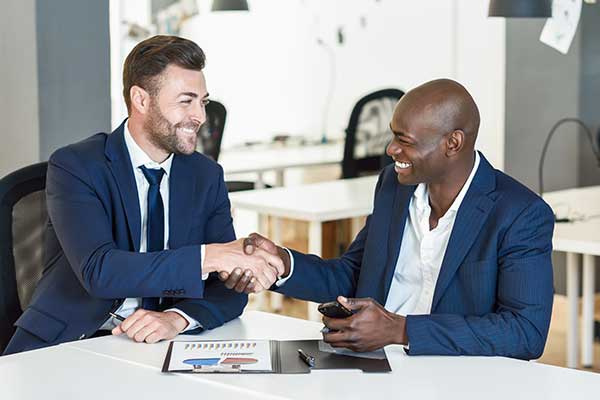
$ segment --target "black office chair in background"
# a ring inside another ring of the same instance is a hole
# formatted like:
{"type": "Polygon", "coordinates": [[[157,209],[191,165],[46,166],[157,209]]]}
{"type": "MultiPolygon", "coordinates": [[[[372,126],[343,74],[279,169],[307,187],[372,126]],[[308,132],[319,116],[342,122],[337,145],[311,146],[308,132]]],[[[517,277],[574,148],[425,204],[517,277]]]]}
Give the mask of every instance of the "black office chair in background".
{"type": "Polygon", "coordinates": [[[198,143],[197,150],[202,153],[217,161],[219,156],[221,143],[227,114],[226,108],[219,102],[211,100],[206,106],[206,122],[203,124],[198,133],[198,143]]]}
{"type": "MultiPolygon", "coordinates": [[[[226,121],[227,113],[225,106],[219,102],[212,100],[206,105],[206,121],[200,129],[198,133],[199,139],[197,149],[200,152],[212,158],[213,160],[218,161],[223,134],[226,121]]],[[[255,188],[255,183],[250,181],[225,181],[229,193],[232,192],[247,190],[251,190],[255,188]]]]}
{"type": "Polygon", "coordinates": [[[346,133],[344,152],[342,164],[342,175],[343,179],[378,173],[383,167],[392,162],[392,159],[385,154],[385,149],[391,138],[391,133],[389,127],[395,104],[405,93],[398,89],[389,88],[376,91],[363,97],[357,102],[352,111],[346,133]]]}
{"type": "Polygon", "coordinates": [[[44,235],[48,221],[45,194],[47,163],[41,162],[18,170],[0,179],[0,354],[4,349],[15,331],[13,325],[20,316],[29,303],[36,285],[42,274],[43,258],[44,235]]]}

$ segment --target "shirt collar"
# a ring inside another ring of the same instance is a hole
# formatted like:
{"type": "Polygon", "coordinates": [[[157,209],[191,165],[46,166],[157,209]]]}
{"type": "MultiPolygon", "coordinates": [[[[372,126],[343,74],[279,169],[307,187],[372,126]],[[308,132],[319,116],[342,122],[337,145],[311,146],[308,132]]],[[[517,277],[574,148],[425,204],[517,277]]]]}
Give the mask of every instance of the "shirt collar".
{"type": "MultiPolygon", "coordinates": [[[[475,159],[473,167],[471,172],[468,178],[457,196],[448,210],[449,211],[457,212],[468,190],[475,175],[477,170],[480,163],[480,158],[479,153],[475,150],[475,159]]],[[[425,183],[420,183],[415,190],[413,196],[414,196],[415,204],[419,210],[423,210],[430,205],[429,204],[428,186],[425,183]]]]}
{"type": "Polygon", "coordinates": [[[124,127],[124,134],[125,142],[134,170],[143,165],[151,169],[157,169],[162,168],[167,176],[169,176],[173,158],[173,153],[171,153],[167,159],[161,163],[154,162],[135,141],[132,136],[129,130],[127,121],[124,127]]]}

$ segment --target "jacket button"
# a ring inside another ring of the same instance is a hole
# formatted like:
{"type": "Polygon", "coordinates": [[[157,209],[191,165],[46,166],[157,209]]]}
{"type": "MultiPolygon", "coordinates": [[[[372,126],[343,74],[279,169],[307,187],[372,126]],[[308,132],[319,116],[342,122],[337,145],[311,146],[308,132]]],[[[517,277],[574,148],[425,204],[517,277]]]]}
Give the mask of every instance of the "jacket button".
{"type": "Polygon", "coordinates": [[[80,340],[84,339],[86,335],[84,334],[83,334],[79,337],[79,341],[80,340]]]}

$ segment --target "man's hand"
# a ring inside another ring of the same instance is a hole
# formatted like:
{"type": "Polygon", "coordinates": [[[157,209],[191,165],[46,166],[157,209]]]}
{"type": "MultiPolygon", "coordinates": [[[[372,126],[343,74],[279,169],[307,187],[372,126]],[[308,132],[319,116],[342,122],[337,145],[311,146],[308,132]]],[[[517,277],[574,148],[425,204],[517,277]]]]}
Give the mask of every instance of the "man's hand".
{"type": "Polygon", "coordinates": [[[373,351],[389,344],[407,344],[405,317],[387,311],[378,303],[370,298],[356,299],[348,299],[341,296],[337,298],[341,304],[356,312],[353,316],[341,319],[324,317],[323,322],[332,332],[323,334],[324,341],[335,347],[344,347],[354,351],[363,352],[373,351]]]}
{"type": "MultiPolygon", "coordinates": [[[[288,252],[284,249],[276,245],[270,240],[257,233],[253,233],[243,240],[243,250],[246,255],[252,255],[262,250],[267,252],[274,256],[279,257],[284,266],[284,272],[281,277],[289,276],[290,266],[290,258],[288,252]]],[[[234,290],[238,292],[253,293],[259,292],[264,289],[268,289],[268,287],[261,287],[261,285],[257,285],[256,279],[250,270],[237,267],[230,272],[222,270],[219,274],[219,278],[224,282],[226,287],[234,290]]]]}
{"type": "Polygon", "coordinates": [[[272,254],[261,248],[256,249],[251,255],[245,255],[243,249],[244,239],[239,239],[233,242],[222,244],[212,244],[206,245],[205,249],[206,253],[204,257],[203,273],[214,272],[226,273],[228,277],[234,269],[248,271],[249,283],[254,277],[253,283],[253,287],[260,290],[268,289],[277,279],[277,277],[284,273],[285,267],[280,257],[272,254]]]}
{"type": "Polygon", "coordinates": [[[126,333],[128,337],[137,342],[155,343],[161,340],[170,340],[179,334],[187,327],[188,323],[186,319],[179,314],[173,311],[161,312],[150,311],[142,309],[138,309],[112,330],[112,335],[119,335],[126,333]]]}

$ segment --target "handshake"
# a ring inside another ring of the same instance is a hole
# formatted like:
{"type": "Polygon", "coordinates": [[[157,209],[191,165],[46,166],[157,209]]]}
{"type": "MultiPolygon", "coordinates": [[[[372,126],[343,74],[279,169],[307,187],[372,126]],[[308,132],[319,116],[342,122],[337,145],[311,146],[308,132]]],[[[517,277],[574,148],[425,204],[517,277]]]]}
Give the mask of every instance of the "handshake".
{"type": "Polygon", "coordinates": [[[270,288],[278,279],[288,276],[290,272],[290,257],[288,252],[268,239],[256,233],[253,233],[246,238],[222,244],[218,243],[206,245],[202,273],[218,272],[219,278],[225,282],[225,286],[238,292],[257,293],[270,288]]]}

